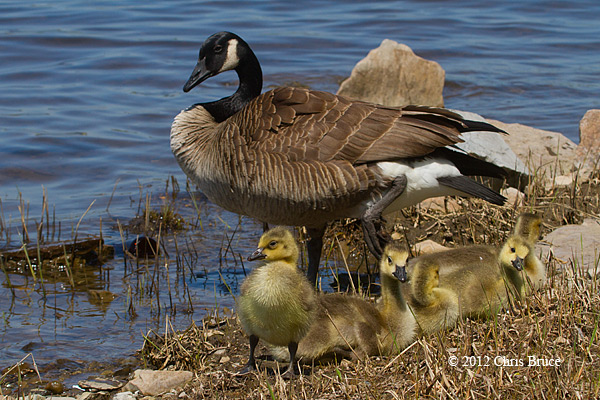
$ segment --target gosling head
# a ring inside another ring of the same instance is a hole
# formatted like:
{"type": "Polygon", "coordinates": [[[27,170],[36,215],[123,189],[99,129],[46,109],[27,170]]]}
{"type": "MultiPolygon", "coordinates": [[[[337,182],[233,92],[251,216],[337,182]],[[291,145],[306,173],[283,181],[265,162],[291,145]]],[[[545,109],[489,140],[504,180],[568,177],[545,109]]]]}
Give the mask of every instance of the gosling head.
{"type": "Polygon", "coordinates": [[[514,267],[515,269],[519,271],[523,270],[524,264],[524,260],[529,254],[531,250],[530,249],[525,238],[518,236],[511,236],[505,243],[502,248],[500,254],[500,262],[503,267],[510,266],[514,267]]]}
{"type": "Polygon", "coordinates": [[[276,227],[266,232],[261,236],[257,250],[252,253],[248,258],[249,261],[259,260],[272,261],[284,261],[290,263],[296,263],[298,258],[299,252],[298,246],[292,234],[288,229],[281,227],[276,227]]]}
{"type": "Polygon", "coordinates": [[[209,78],[229,70],[235,70],[245,58],[252,52],[246,42],[238,36],[230,32],[218,32],[207,38],[200,48],[198,61],[190,77],[184,86],[183,91],[187,92],[202,82],[209,78]]]}
{"type": "Polygon", "coordinates": [[[518,216],[516,221],[514,230],[514,234],[528,240],[529,243],[534,244],[537,242],[540,237],[540,233],[542,220],[540,216],[532,213],[524,213],[518,216]]]}
{"type": "Polygon", "coordinates": [[[408,257],[408,253],[404,248],[397,244],[393,243],[388,243],[385,248],[380,262],[380,273],[383,275],[390,275],[402,282],[406,282],[408,279],[406,270],[406,266],[408,257]]]}

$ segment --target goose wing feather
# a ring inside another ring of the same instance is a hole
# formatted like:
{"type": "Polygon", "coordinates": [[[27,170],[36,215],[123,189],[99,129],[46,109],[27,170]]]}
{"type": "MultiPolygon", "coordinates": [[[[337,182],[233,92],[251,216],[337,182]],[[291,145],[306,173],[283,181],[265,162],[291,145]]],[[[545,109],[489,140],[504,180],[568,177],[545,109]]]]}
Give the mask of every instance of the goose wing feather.
{"type": "Polygon", "coordinates": [[[467,129],[460,116],[447,110],[428,107],[415,107],[393,108],[348,99],[325,92],[296,88],[285,87],[266,92],[248,104],[246,112],[237,114],[231,118],[233,123],[239,127],[240,133],[246,137],[247,145],[257,150],[287,154],[291,161],[300,160],[328,161],[345,160],[355,165],[366,163],[424,156],[432,152],[437,148],[461,142],[460,131],[467,129]]]}

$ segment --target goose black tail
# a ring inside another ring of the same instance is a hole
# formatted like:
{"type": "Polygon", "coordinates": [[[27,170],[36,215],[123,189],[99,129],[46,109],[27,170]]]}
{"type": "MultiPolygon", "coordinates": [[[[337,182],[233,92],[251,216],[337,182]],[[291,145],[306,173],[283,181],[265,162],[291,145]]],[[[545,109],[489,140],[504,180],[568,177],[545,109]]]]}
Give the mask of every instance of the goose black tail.
{"type": "Polygon", "coordinates": [[[507,199],[497,192],[480,183],[473,180],[465,176],[456,176],[454,177],[442,177],[437,179],[440,184],[447,186],[465,193],[472,196],[477,197],[496,205],[503,205],[507,199]]]}

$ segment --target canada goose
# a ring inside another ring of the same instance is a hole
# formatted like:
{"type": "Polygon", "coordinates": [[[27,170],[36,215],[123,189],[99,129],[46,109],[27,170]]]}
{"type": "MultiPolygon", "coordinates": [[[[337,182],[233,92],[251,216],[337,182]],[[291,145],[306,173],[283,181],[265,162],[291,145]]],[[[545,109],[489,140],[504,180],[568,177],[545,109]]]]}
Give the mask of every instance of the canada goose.
{"type": "Polygon", "coordinates": [[[439,273],[440,267],[437,260],[424,258],[415,263],[412,269],[410,283],[411,293],[410,302],[412,310],[415,314],[418,326],[423,333],[430,334],[454,326],[459,316],[459,304],[458,297],[455,291],[446,287],[440,287],[440,280],[439,273]]]}
{"type": "MultiPolygon", "coordinates": [[[[318,296],[320,308],[316,314],[309,331],[300,341],[296,355],[305,362],[328,359],[334,357],[358,358],[383,354],[390,354],[406,347],[414,338],[416,325],[414,317],[406,305],[399,288],[407,279],[405,270],[408,253],[395,244],[388,244],[384,250],[384,254],[380,262],[380,271],[382,299],[377,308],[371,303],[359,297],[342,294],[322,294],[318,296]]],[[[288,354],[284,347],[271,348],[271,355],[280,360],[288,360],[288,354]]]]}
{"type": "Polygon", "coordinates": [[[349,217],[361,219],[368,249],[379,258],[383,247],[383,236],[379,231],[380,215],[415,204],[429,197],[447,195],[467,195],[479,197],[495,204],[503,204],[505,198],[496,192],[466,177],[472,175],[503,177],[505,173],[502,168],[467,155],[452,145],[462,141],[460,134],[466,131],[503,131],[486,123],[467,120],[449,110],[422,106],[388,107],[353,100],[325,92],[289,87],[282,87],[262,93],[262,72],[258,59],[244,40],[231,32],[219,32],[209,37],[200,48],[198,62],[183,89],[185,93],[209,78],[229,70],[235,70],[239,78],[239,87],[234,94],[216,101],[196,104],[180,112],[174,119],[171,130],[171,148],[181,168],[212,202],[230,211],[252,217],[269,224],[306,227],[310,238],[307,244],[309,262],[307,274],[311,283],[316,281],[326,224],[332,220],[349,217]]]}
{"type": "Polygon", "coordinates": [[[263,259],[265,264],[253,270],[241,285],[241,293],[237,301],[237,311],[242,327],[249,336],[250,352],[248,363],[241,373],[256,369],[254,354],[255,348],[261,338],[270,344],[287,346],[290,354],[290,362],[286,374],[295,375],[295,355],[298,343],[308,330],[314,313],[318,306],[315,292],[312,286],[297,267],[299,249],[290,231],[279,226],[264,233],[260,239],[258,249],[247,259],[252,260],[263,259]]]}
{"type": "MultiPolygon", "coordinates": [[[[517,294],[522,295],[527,293],[532,289],[539,289],[544,283],[546,279],[546,271],[544,265],[535,254],[534,248],[531,244],[532,236],[522,237],[516,234],[508,238],[499,255],[500,264],[509,281],[515,287],[517,294]]],[[[533,233],[535,238],[540,236],[533,233]]]]}
{"type": "Polygon", "coordinates": [[[385,323],[385,326],[380,339],[384,354],[391,354],[395,351],[405,348],[415,337],[417,326],[414,315],[408,307],[401,290],[408,280],[406,269],[408,256],[408,252],[396,243],[389,242],[384,249],[383,255],[379,263],[381,290],[381,299],[378,304],[380,312],[385,323]]]}

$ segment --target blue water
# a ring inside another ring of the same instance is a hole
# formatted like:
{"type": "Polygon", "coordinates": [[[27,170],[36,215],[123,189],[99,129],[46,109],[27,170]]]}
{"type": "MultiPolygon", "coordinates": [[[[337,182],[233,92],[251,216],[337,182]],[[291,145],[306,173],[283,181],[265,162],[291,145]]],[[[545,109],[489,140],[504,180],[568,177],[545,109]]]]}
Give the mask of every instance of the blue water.
{"type": "MultiPolygon", "coordinates": [[[[587,109],[600,108],[600,7],[598,0],[576,1],[369,1],[245,2],[235,1],[70,1],[44,2],[0,1],[0,196],[4,229],[11,230],[10,240],[0,231],[0,248],[21,244],[19,198],[28,204],[31,223],[40,220],[43,187],[57,220],[62,220],[65,237],[94,200],[80,227],[81,234],[98,232],[101,217],[104,236],[114,245],[122,241],[117,226],[135,214],[140,198],[150,194],[158,204],[166,181],[173,175],[184,188],[186,182],[169,149],[169,128],[174,114],[193,103],[218,99],[235,91],[236,77],[232,72],[210,80],[186,95],[181,90],[195,63],[199,44],[209,35],[220,30],[232,30],[251,44],[262,64],[267,87],[297,82],[333,93],[359,60],[386,38],[409,45],[419,56],[439,62],[446,71],[445,106],[471,111],[506,122],[516,122],[562,133],[578,143],[578,123],[587,109]]],[[[123,296],[106,311],[85,302],[85,292],[69,298],[63,287],[53,289],[54,298],[65,303],[62,322],[36,310],[40,288],[30,284],[15,299],[4,283],[0,290],[0,302],[5,318],[0,327],[0,361],[14,361],[26,354],[21,349],[26,342],[42,342],[43,351],[34,352],[37,361],[51,360],[59,351],[70,357],[87,360],[97,357],[91,350],[100,346],[108,360],[140,345],[140,328],[156,327],[155,317],[140,304],[139,317],[128,320],[122,315],[127,282],[113,278],[121,275],[122,253],[117,253],[112,280],[100,284],[123,296]],[[76,349],[72,349],[73,338],[78,338],[76,349]]],[[[191,282],[194,300],[200,305],[233,303],[213,271],[225,233],[232,235],[239,218],[203,202],[204,230],[189,235],[198,240],[201,267],[212,272],[203,283],[191,282]]],[[[260,227],[246,220],[232,247],[241,254],[252,247],[260,227]]],[[[201,317],[199,313],[175,321],[183,324],[201,317]]]]}

